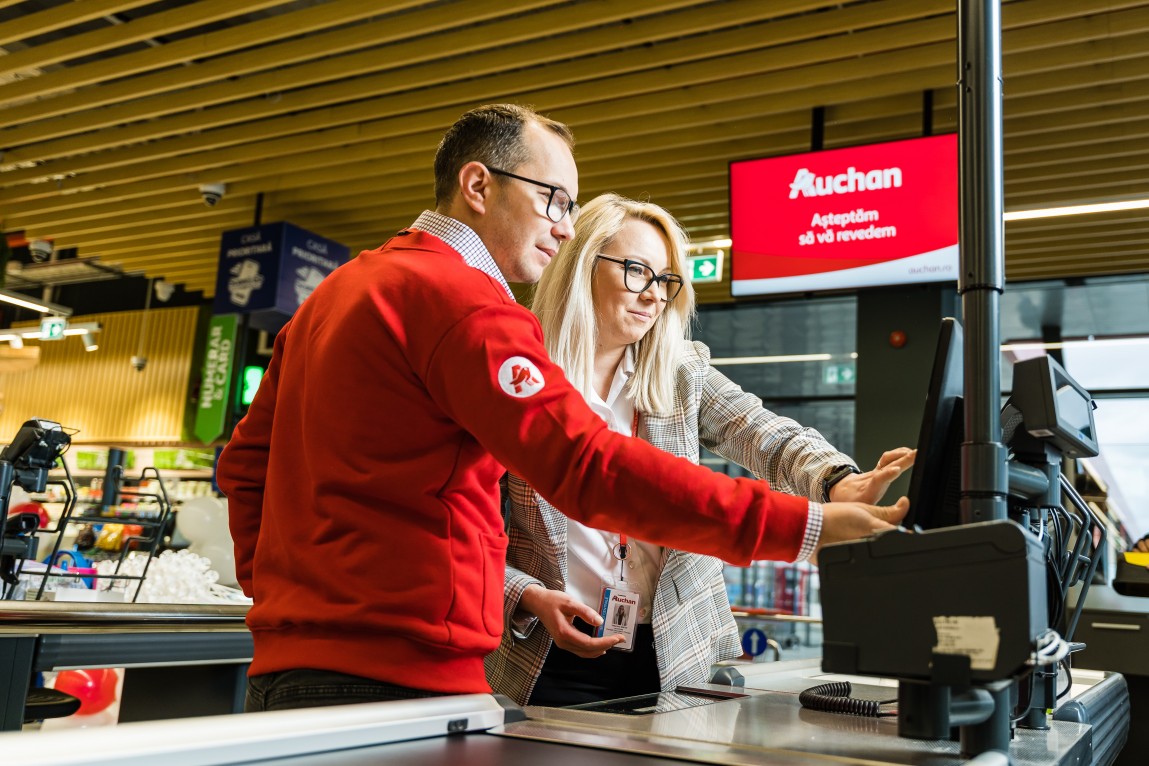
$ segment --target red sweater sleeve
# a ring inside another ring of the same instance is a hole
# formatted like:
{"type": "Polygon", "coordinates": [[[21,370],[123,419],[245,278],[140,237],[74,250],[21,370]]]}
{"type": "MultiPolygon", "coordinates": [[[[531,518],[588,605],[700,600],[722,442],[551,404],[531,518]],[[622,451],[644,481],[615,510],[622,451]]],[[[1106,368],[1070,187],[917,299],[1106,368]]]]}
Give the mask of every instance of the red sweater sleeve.
{"type": "Polygon", "coordinates": [[[275,353],[246,415],[235,428],[217,463],[217,484],[228,499],[228,514],[230,531],[233,539],[237,580],[246,595],[252,596],[252,564],[260,531],[278,381],[279,365],[287,329],[279,333],[275,343],[275,353]]]}
{"type": "Polygon", "coordinates": [[[575,520],[597,529],[622,530],[651,543],[712,555],[742,566],[754,559],[793,560],[797,555],[805,528],[808,506],[806,499],[774,492],[765,481],[730,478],[671,455],[642,441],[612,433],[546,355],[538,322],[518,305],[485,307],[467,316],[447,333],[431,358],[424,379],[438,405],[468,431],[507,468],[526,479],[547,500],[575,520]],[[535,383],[516,392],[505,375],[514,360],[528,360],[535,383]]]}

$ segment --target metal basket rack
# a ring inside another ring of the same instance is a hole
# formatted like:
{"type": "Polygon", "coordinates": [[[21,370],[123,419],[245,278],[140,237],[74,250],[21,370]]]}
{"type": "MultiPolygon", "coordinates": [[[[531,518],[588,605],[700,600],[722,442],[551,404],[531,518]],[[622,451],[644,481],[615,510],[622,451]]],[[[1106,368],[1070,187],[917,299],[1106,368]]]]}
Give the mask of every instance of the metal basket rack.
{"type": "MultiPolygon", "coordinates": [[[[64,477],[48,479],[46,486],[60,487],[64,498],[62,510],[54,525],[38,530],[36,534],[42,544],[51,540],[51,553],[47,558],[45,571],[25,569],[26,559],[19,559],[14,572],[17,578],[25,575],[27,583],[39,580],[33,600],[43,600],[51,579],[92,579],[93,589],[106,591],[117,589],[132,590],[130,602],[137,601],[149,567],[156,554],[172,512],[172,504],[159,471],[153,467],[143,468],[136,487],[125,486],[120,488],[121,497],[135,500],[136,505],[133,511],[117,510],[115,517],[88,510],[76,513],[77,499],[74,481],[66,464],[61,458],[59,465],[63,467],[64,477]],[[112,574],[58,570],[55,565],[60,556],[65,531],[71,526],[80,524],[112,524],[135,525],[141,528],[141,533],[124,538],[112,574]],[[122,572],[129,553],[134,551],[146,556],[143,567],[139,574],[127,574],[122,572]],[[151,478],[159,489],[153,493],[140,488],[151,478]]],[[[117,465],[108,479],[123,484],[123,469],[117,465]]],[[[0,590],[0,600],[11,598],[13,587],[9,585],[0,590]]]]}

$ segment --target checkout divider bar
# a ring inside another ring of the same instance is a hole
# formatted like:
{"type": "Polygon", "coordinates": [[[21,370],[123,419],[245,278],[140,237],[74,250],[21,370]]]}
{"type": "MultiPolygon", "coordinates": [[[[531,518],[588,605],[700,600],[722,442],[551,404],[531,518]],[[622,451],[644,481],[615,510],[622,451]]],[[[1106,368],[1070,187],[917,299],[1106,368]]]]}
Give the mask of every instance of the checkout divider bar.
{"type": "Polygon", "coordinates": [[[6,766],[156,766],[211,766],[260,762],[278,758],[291,758],[423,738],[482,731],[504,723],[505,710],[493,696],[474,694],[405,701],[381,702],[318,708],[123,724],[112,727],[0,734],[0,751],[6,766]]]}

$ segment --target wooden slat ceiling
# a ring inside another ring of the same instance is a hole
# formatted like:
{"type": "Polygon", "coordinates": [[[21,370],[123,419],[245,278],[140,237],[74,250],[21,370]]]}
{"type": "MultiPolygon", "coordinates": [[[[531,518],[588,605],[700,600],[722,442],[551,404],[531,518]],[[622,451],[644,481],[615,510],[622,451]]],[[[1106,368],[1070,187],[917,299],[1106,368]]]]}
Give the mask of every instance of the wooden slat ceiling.
{"type": "MultiPolygon", "coordinates": [[[[705,2],[678,0],[313,0],[136,0],[0,0],[0,174],[0,221],[5,228],[212,294],[220,231],[252,224],[258,194],[263,194],[262,221],[287,220],[360,250],[376,246],[432,202],[431,158],[440,134],[462,111],[484,102],[508,100],[532,105],[576,130],[582,200],[609,189],[659,202],[678,215],[696,241],[728,237],[727,162],[735,159],[809,150],[813,108],[825,108],[825,147],[922,135],[927,91],[934,132],[955,131],[955,0],[716,0],[705,2]],[[214,209],[203,205],[198,185],[226,182],[228,193],[214,209]]],[[[1015,0],[1003,4],[1006,210],[1149,197],[1149,0],[1015,0]]],[[[1149,271],[1149,211],[1015,222],[1006,226],[1008,280],[1149,271]]],[[[728,288],[719,284],[702,293],[719,300],[728,288]]]]}

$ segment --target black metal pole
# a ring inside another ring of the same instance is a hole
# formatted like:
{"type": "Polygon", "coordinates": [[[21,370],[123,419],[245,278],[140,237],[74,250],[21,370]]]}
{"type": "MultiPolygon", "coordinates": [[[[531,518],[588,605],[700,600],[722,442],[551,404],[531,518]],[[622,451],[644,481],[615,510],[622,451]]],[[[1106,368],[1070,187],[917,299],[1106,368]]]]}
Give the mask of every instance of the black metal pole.
{"type": "Polygon", "coordinates": [[[119,505],[121,498],[121,492],[126,453],[123,449],[113,447],[108,450],[107,462],[103,482],[101,500],[101,509],[105,510],[119,505]]]}
{"type": "Polygon", "coordinates": [[[959,163],[961,272],[959,282],[966,342],[964,351],[965,441],[962,446],[961,516],[963,523],[1007,519],[1008,476],[1006,468],[1007,450],[1001,443],[1000,394],[1000,298],[1004,288],[1001,31],[1000,0],[958,0],[959,90],[959,163]]]}
{"type": "Polygon", "coordinates": [[[811,151],[821,151],[824,147],[825,123],[825,107],[817,106],[812,110],[811,125],[811,151]]]}

